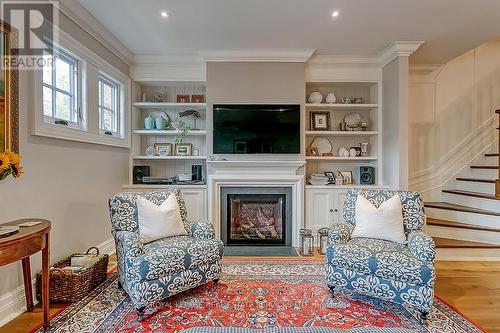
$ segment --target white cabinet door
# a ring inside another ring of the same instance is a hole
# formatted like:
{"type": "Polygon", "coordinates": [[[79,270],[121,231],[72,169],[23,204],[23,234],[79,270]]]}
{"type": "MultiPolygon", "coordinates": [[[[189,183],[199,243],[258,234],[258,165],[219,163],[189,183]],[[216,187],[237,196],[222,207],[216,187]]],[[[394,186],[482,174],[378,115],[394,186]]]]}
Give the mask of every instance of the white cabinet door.
{"type": "Polygon", "coordinates": [[[345,198],[346,198],[347,191],[345,190],[336,190],[334,195],[334,221],[335,223],[339,223],[344,222],[342,214],[343,214],[343,210],[345,198]]]}
{"type": "Polygon", "coordinates": [[[314,232],[323,227],[330,227],[334,222],[334,192],[327,189],[308,189],[306,192],[306,228],[310,229],[314,232]]]}
{"type": "Polygon", "coordinates": [[[182,189],[183,194],[186,205],[188,215],[187,216],[188,221],[193,221],[207,218],[206,189],[182,189]]]}

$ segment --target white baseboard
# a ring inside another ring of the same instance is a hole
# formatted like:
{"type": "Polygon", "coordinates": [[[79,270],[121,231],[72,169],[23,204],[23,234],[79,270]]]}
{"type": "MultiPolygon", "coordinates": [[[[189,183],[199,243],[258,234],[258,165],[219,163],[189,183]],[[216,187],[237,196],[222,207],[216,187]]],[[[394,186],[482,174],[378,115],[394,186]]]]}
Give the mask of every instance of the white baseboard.
{"type": "MultiPolygon", "coordinates": [[[[24,284],[15,289],[8,292],[1,296],[0,297],[0,327],[1,327],[21,314],[26,311],[26,306],[24,290],[24,284]]],[[[115,253],[115,245],[114,240],[115,239],[111,238],[97,245],[101,254],[106,254],[111,255],[115,253]]],[[[36,279],[32,280],[33,299],[35,304],[38,303],[35,296],[36,290],[36,279]]]]}

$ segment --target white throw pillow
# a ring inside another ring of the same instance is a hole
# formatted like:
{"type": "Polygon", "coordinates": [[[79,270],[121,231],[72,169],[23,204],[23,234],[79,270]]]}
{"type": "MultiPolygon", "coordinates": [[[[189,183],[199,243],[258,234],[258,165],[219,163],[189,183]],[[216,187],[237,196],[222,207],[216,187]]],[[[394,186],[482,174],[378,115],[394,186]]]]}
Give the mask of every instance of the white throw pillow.
{"type": "Polygon", "coordinates": [[[167,198],[160,206],[140,196],[137,197],[136,201],[138,212],[139,233],[142,243],[148,243],[163,238],[182,235],[187,235],[180,213],[180,209],[175,194],[171,194],[167,198]]]}
{"type": "Polygon", "coordinates": [[[363,196],[358,194],[355,214],[356,220],[356,224],[351,237],[353,238],[357,237],[381,239],[404,244],[406,241],[403,224],[402,206],[399,193],[384,202],[377,208],[368,200],[363,196]]]}

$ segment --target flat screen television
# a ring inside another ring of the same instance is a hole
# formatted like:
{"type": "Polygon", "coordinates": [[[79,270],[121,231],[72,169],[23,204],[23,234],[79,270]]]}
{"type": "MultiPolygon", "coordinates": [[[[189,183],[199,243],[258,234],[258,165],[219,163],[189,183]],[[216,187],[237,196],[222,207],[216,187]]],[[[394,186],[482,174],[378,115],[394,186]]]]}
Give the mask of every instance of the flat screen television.
{"type": "Polygon", "coordinates": [[[243,105],[229,104],[213,104],[213,154],[300,154],[300,105],[278,105],[272,104],[268,105],[256,104],[252,105],[248,104],[243,105]]]}

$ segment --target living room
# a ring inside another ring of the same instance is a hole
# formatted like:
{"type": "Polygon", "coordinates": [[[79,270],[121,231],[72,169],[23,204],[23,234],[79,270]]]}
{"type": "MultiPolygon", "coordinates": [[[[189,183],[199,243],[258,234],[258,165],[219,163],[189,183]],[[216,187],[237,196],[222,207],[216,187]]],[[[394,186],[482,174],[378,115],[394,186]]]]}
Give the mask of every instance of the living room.
{"type": "Polygon", "coordinates": [[[500,4],[490,1],[330,1],[178,1],[86,0],[30,1],[1,1],[0,154],[0,190],[3,208],[0,212],[0,332],[350,332],[500,332],[500,321],[492,310],[498,306],[500,261],[500,165],[498,156],[500,115],[500,28],[497,21],[500,4]]]}

